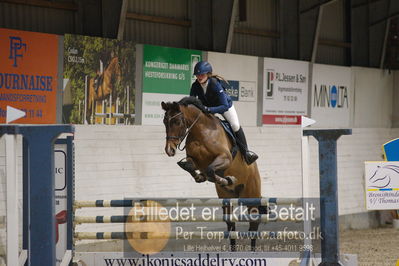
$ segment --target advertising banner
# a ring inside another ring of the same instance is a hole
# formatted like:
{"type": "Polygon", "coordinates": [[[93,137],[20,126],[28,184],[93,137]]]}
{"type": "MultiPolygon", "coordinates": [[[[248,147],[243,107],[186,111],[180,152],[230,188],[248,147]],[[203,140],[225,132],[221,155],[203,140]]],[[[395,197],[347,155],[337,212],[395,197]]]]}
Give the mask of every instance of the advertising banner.
{"type": "Polygon", "coordinates": [[[23,124],[51,124],[56,123],[56,104],[58,64],[58,36],[47,34],[6,29],[0,29],[0,123],[5,123],[7,106],[23,111],[27,114],[13,123],[23,124]]]}
{"type": "Polygon", "coordinates": [[[133,124],[135,96],[134,82],[135,64],[135,50],[134,43],[110,39],[66,34],[64,41],[64,97],[63,115],[65,123],[84,124],[133,124]]]}
{"type": "Polygon", "coordinates": [[[366,202],[367,210],[395,210],[399,209],[399,161],[385,162],[365,162],[365,180],[366,202]]]}
{"type": "Polygon", "coordinates": [[[247,81],[227,80],[226,82],[222,81],[221,82],[222,85],[232,100],[232,101],[251,102],[255,102],[257,93],[256,92],[256,84],[255,82],[247,81]]]}
{"type": "Polygon", "coordinates": [[[241,126],[256,126],[258,119],[258,61],[258,57],[242,55],[221,53],[217,52],[207,52],[207,59],[212,66],[214,74],[221,76],[228,82],[228,86],[225,86],[226,92],[234,102],[234,106],[237,112],[241,126]]]}
{"type": "Polygon", "coordinates": [[[263,124],[269,124],[273,125],[277,124],[298,125],[301,123],[301,116],[307,116],[308,92],[308,73],[309,63],[305,62],[279,59],[265,58],[264,61],[263,108],[263,114],[262,118],[263,124]]]}
{"type": "Polygon", "coordinates": [[[195,76],[192,75],[195,64],[201,60],[201,52],[196,50],[192,50],[164,47],[148,45],[144,45],[143,50],[143,82],[142,125],[158,125],[162,124],[163,115],[163,111],[161,107],[161,101],[175,101],[179,100],[183,97],[188,95],[192,84],[195,80],[195,76]]]}
{"type": "Polygon", "coordinates": [[[312,95],[311,100],[311,118],[317,121],[315,127],[334,128],[345,128],[350,127],[350,111],[352,103],[351,68],[327,65],[314,64],[312,78],[312,87],[311,91],[312,95]]]}

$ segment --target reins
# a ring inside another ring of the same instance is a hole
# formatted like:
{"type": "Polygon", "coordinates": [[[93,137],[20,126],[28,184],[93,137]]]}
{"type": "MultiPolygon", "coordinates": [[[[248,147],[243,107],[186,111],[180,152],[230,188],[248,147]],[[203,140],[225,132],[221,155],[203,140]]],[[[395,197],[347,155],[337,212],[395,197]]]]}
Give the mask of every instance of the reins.
{"type": "MultiPolygon", "coordinates": [[[[183,151],[186,147],[186,145],[185,144],[183,148],[181,148],[181,144],[188,135],[190,131],[197,122],[199,119],[202,112],[200,109],[199,112],[196,118],[191,125],[187,128],[187,125],[186,120],[183,116],[183,120],[185,125],[186,130],[184,135],[182,136],[166,136],[166,138],[167,140],[172,139],[177,139],[180,141],[177,147],[180,151],[183,151]]],[[[183,112],[180,112],[169,118],[168,119],[168,125],[172,119],[180,115],[183,115],[183,112]]]]}

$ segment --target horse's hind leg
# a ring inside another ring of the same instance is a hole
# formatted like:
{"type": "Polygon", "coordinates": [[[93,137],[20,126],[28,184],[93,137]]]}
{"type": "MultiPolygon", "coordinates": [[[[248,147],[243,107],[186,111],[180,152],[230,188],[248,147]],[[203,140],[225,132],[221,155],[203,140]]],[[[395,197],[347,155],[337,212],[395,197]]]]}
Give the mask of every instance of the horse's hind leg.
{"type": "Polygon", "coordinates": [[[229,167],[231,163],[231,155],[230,157],[223,154],[218,156],[217,156],[213,162],[206,168],[206,172],[205,172],[208,179],[209,180],[214,180],[214,182],[218,184],[223,186],[227,186],[231,185],[235,183],[235,177],[232,176],[226,177],[223,176],[223,171],[229,167]]]}

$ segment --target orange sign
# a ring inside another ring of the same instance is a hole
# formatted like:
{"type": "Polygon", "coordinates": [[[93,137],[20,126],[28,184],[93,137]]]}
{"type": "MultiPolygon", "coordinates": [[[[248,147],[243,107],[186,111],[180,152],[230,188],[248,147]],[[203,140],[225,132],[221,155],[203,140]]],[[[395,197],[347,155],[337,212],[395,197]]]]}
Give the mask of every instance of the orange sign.
{"type": "Polygon", "coordinates": [[[51,124],[56,123],[56,105],[58,62],[58,36],[47,34],[6,29],[0,29],[0,123],[6,123],[6,111],[8,106],[24,111],[26,113],[25,117],[16,120],[12,123],[33,124],[51,124]]]}

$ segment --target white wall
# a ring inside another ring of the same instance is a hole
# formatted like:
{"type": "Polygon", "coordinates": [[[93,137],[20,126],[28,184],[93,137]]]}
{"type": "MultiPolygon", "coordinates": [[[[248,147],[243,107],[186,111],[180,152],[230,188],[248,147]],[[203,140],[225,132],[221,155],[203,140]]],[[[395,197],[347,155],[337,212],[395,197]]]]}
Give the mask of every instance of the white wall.
{"type": "MultiPolygon", "coordinates": [[[[208,52],[207,59],[212,65],[214,73],[220,75],[227,80],[231,80],[251,82],[255,82],[255,93],[257,94],[258,85],[258,59],[257,57],[232,54],[217,53],[213,52],[208,52]]],[[[257,96],[256,94],[255,101],[251,102],[235,101],[234,105],[237,110],[240,122],[243,126],[256,126],[257,120],[257,96]]]]}
{"type": "MultiPolygon", "coordinates": [[[[122,126],[118,127],[100,126],[77,126],[75,136],[75,149],[76,199],[107,199],[127,197],[180,197],[205,197],[216,196],[213,184],[207,183],[198,184],[193,181],[190,175],[177,166],[176,162],[185,156],[185,152],[179,152],[176,157],[169,158],[164,152],[165,138],[164,126],[122,126]]],[[[264,185],[263,194],[279,195],[276,191],[283,190],[286,196],[295,196],[300,195],[296,188],[301,181],[300,176],[301,163],[299,155],[294,153],[300,150],[300,129],[245,127],[251,149],[257,152],[260,156],[258,163],[264,185]],[[286,167],[287,163],[285,160],[289,160],[290,167],[286,167]]]]}
{"type": "Polygon", "coordinates": [[[394,75],[388,71],[384,70],[369,68],[352,67],[352,73],[354,81],[355,95],[354,118],[353,127],[384,128],[390,128],[392,125],[393,103],[392,96],[393,98],[394,75]]]}
{"type": "Polygon", "coordinates": [[[393,93],[392,102],[393,106],[392,115],[392,127],[398,128],[399,126],[399,71],[393,71],[394,79],[393,93]]]}

